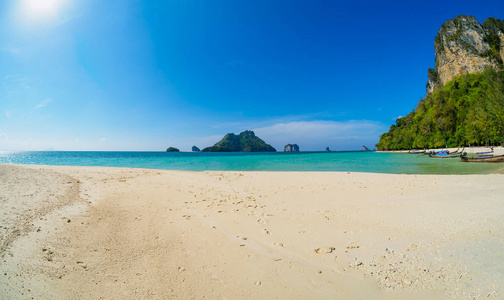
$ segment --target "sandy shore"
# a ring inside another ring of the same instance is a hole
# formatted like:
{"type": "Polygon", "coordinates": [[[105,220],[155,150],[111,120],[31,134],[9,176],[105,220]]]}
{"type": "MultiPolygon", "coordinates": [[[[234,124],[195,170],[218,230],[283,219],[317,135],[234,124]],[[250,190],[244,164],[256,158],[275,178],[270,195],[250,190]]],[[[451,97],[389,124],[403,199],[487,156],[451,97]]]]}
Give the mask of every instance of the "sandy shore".
{"type": "Polygon", "coordinates": [[[449,176],[348,173],[256,172],[188,172],[110,168],[0,165],[0,294],[2,299],[212,299],[405,299],[504,299],[504,175],[449,176]]]}

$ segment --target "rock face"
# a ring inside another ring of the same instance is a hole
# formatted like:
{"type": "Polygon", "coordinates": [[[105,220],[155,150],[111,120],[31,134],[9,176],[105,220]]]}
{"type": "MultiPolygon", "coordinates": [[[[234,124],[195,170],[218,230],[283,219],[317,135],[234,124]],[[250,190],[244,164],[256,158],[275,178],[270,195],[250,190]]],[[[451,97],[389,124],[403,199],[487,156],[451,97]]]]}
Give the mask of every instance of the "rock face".
{"type": "Polygon", "coordinates": [[[193,152],[199,152],[200,150],[197,146],[193,146],[192,149],[193,152]]]}
{"type": "Polygon", "coordinates": [[[296,144],[289,144],[284,147],[284,152],[299,152],[299,146],[296,144]]]}
{"type": "Polygon", "coordinates": [[[211,147],[208,147],[202,150],[204,152],[276,152],[275,148],[267,144],[261,139],[255,135],[254,131],[247,131],[242,132],[238,135],[231,133],[226,134],[223,139],[211,147]]]}
{"type": "Polygon", "coordinates": [[[492,68],[496,70],[503,70],[504,50],[504,22],[495,18],[489,18],[481,25],[473,16],[459,16],[444,23],[439,30],[434,42],[436,58],[435,65],[435,69],[428,69],[428,81],[426,87],[427,93],[431,93],[443,86],[457,76],[469,73],[478,73],[483,71],[487,68],[492,68]]]}

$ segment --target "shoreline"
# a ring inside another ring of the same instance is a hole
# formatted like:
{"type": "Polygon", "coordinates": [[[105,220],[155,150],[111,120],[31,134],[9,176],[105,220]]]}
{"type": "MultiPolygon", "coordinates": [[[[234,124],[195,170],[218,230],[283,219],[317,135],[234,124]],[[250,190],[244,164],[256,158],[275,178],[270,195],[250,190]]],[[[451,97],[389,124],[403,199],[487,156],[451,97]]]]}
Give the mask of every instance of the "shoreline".
{"type": "Polygon", "coordinates": [[[205,171],[201,172],[103,167],[84,167],[0,164],[0,189],[2,217],[2,264],[0,268],[0,293],[9,297],[62,298],[136,297],[145,298],[273,298],[288,299],[298,297],[333,298],[399,298],[408,297],[449,298],[501,298],[504,294],[504,279],[498,262],[503,260],[499,249],[504,248],[504,209],[502,175],[409,175],[345,172],[205,171]]]}
{"type": "Polygon", "coordinates": [[[419,151],[426,150],[427,152],[432,151],[436,151],[445,150],[454,151],[458,149],[465,149],[465,152],[470,153],[481,152],[485,152],[490,151],[492,147],[494,150],[494,154],[497,155],[504,155],[504,147],[502,146],[489,147],[483,146],[480,146],[476,147],[463,147],[435,148],[420,149],[398,150],[379,150],[375,152],[384,153],[407,153],[410,151],[417,150],[419,151]]]}

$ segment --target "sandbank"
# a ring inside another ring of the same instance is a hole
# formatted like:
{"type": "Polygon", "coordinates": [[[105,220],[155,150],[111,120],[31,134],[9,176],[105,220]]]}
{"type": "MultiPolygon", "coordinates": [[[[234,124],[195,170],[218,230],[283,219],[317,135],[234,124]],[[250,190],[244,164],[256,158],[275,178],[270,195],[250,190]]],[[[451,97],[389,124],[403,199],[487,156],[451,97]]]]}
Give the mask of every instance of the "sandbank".
{"type": "Polygon", "coordinates": [[[0,299],[193,299],[197,298],[232,299],[502,299],[504,295],[504,175],[401,175],[358,173],[276,172],[189,172],[118,168],[16,165],[0,165],[0,299]]]}

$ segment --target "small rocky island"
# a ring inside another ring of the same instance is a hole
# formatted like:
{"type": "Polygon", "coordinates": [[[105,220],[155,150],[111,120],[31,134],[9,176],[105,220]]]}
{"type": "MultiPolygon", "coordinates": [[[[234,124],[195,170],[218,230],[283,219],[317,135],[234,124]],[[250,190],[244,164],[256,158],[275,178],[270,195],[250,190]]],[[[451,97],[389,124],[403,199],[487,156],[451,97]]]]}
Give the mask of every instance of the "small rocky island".
{"type": "Polygon", "coordinates": [[[270,145],[265,143],[263,140],[256,136],[254,132],[249,130],[242,132],[238,135],[231,133],[226,134],[220,141],[213,146],[204,148],[201,152],[276,152],[276,149],[270,145]]]}
{"type": "Polygon", "coordinates": [[[284,152],[299,152],[300,150],[299,151],[299,146],[296,144],[289,144],[284,147],[284,152]]]}
{"type": "Polygon", "coordinates": [[[179,152],[181,151],[177,148],[173,147],[168,147],[170,148],[167,148],[166,152],[179,152]]]}
{"type": "Polygon", "coordinates": [[[196,146],[192,146],[192,152],[200,152],[201,150],[196,146]]]}

